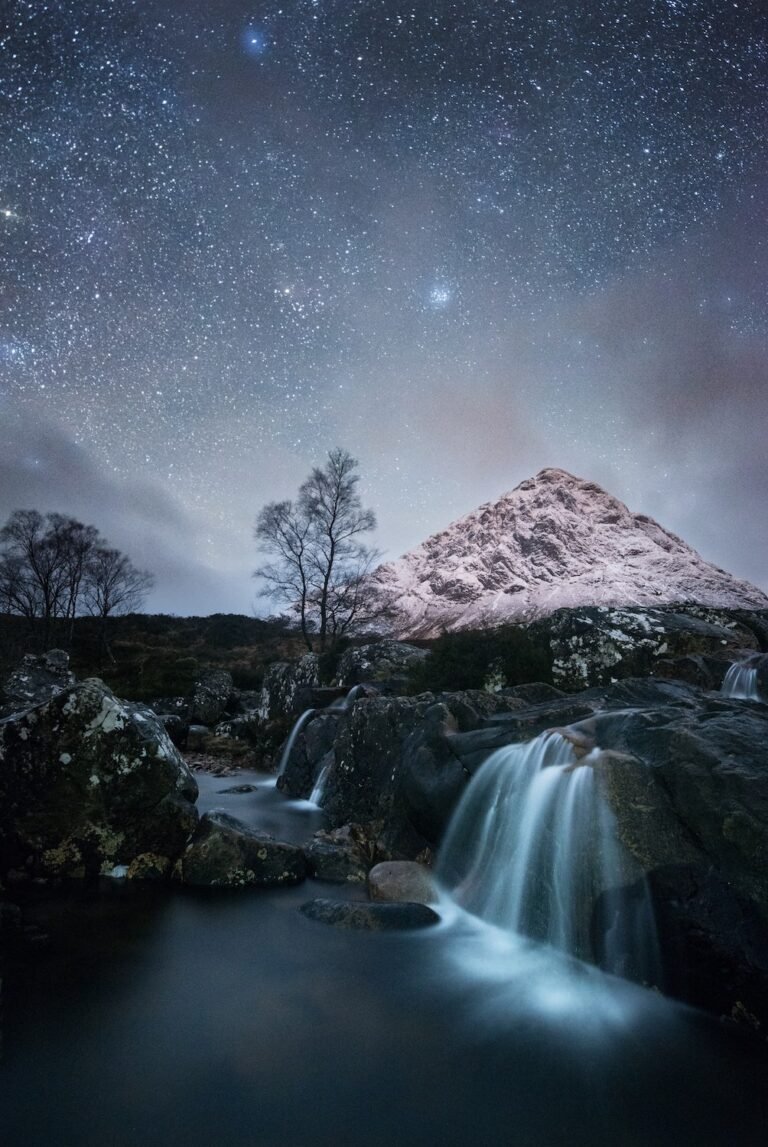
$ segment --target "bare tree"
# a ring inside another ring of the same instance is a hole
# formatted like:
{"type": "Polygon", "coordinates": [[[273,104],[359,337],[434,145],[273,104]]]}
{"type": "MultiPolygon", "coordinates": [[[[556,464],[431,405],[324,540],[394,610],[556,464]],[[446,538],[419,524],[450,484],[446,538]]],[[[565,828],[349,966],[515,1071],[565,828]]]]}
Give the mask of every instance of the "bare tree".
{"type": "Polygon", "coordinates": [[[366,577],[380,554],[364,544],[363,536],[375,528],[376,520],[372,510],[363,508],[357,488],[359,482],[358,463],[347,451],[337,448],[329,452],[325,467],[315,467],[300,488],[297,500],[267,504],[258,515],[255,534],[262,550],[275,559],[257,569],[256,574],[265,583],[262,593],[285,602],[298,614],[305,642],[311,651],[315,632],[320,652],[336,644],[341,636],[373,615],[375,608],[366,577]]]}
{"type": "Polygon", "coordinates": [[[89,555],[83,575],[83,598],[86,609],[91,615],[100,619],[100,654],[105,653],[113,660],[107,639],[107,624],[109,617],[138,610],[147,594],[154,584],[154,576],[148,572],[136,569],[128,557],[117,550],[100,545],[93,548],[89,555]]]}
{"type": "Polygon", "coordinates": [[[4,557],[7,570],[14,584],[14,597],[22,612],[28,617],[41,619],[43,643],[48,645],[53,622],[60,615],[65,595],[66,571],[65,547],[62,529],[63,520],[58,514],[44,517],[36,510],[18,510],[13,513],[0,533],[0,542],[7,548],[4,557]]]}
{"type": "Polygon", "coordinates": [[[19,510],[14,512],[0,532],[0,544],[5,550],[0,556],[0,609],[28,618],[46,648],[50,642],[54,625],[66,625],[66,636],[71,645],[76,617],[85,611],[101,618],[101,643],[105,649],[106,620],[110,615],[138,608],[153,582],[151,575],[136,569],[125,555],[108,547],[95,527],[58,513],[41,514],[35,510],[19,510]]]}

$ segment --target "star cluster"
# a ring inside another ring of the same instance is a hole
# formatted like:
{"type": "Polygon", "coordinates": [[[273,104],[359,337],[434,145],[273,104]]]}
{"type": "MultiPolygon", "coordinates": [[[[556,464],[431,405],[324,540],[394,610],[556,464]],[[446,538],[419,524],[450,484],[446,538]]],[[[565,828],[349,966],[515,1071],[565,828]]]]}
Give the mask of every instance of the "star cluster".
{"type": "MultiPolygon", "coordinates": [[[[601,403],[606,414],[596,454],[613,471],[644,464],[626,445],[632,405],[610,374],[610,331],[584,314],[618,283],[653,275],[661,292],[681,287],[693,313],[712,318],[734,339],[765,340],[762,217],[768,84],[768,15],[758,0],[596,0],[590,5],[542,0],[401,3],[390,0],[182,3],[178,0],[9,0],[0,29],[0,375],[2,399],[33,419],[43,410],[118,478],[142,473],[165,486],[202,520],[239,530],[271,489],[240,485],[256,453],[278,449],[295,459],[297,480],[327,447],[340,440],[365,460],[373,491],[387,490],[396,517],[437,496],[445,481],[414,462],[430,451],[430,406],[446,414],[467,389],[488,420],[506,404],[567,450],[584,432],[584,404],[601,403]],[[725,215],[752,235],[746,260],[734,268],[701,255],[725,215]]],[[[631,332],[639,360],[652,353],[656,338],[650,322],[631,332]]],[[[442,524],[440,502],[433,516],[419,511],[417,532],[442,524]]],[[[395,546],[416,539],[391,529],[395,546]]]]}

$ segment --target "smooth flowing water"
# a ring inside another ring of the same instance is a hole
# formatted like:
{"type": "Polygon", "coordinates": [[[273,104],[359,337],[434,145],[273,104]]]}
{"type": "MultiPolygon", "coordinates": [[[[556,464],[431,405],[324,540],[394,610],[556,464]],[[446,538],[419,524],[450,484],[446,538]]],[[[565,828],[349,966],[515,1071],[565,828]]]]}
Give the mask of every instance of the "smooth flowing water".
{"type": "Polygon", "coordinates": [[[310,708],[300,715],[295,723],[286,742],[278,764],[277,772],[276,776],[281,776],[285,769],[289,760],[298,736],[305,726],[316,713],[316,709],[310,708]]]}
{"type": "Polygon", "coordinates": [[[757,674],[757,669],[738,663],[733,663],[727,672],[721,688],[721,694],[726,697],[737,699],[760,701],[761,697],[758,685],[757,674]]]}
{"type": "MultiPolygon", "coordinates": [[[[4,1147],[326,1147],[343,1143],[356,1147],[663,1147],[764,1147],[766,1126],[766,1051],[753,1038],[532,940],[471,915],[449,900],[437,929],[396,935],[341,932],[301,916],[299,904],[314,896],[363,897],[361,890],[312,882],[282,891],[171,889],[106,880],[97,887],[38,893],[28,916],[49,932],[52,941],[6,971],[4,1003],[5,1060],[0,1068],[0,1130],[4,1147]]],[[[201,800],[294,839],[311,832],[319,812],[261,786],[258,774],[232,778],[201,777],[201,800]],[[218,791],[249,782],[255,789],[244,794],[218,791]]]]}
{"type": "Polygon", "coordinates": [[[501,748],[491,755],[469,784],[452,820],[440,851],[438,873],[457,904],[502,929],[548,942],[560,951],[596,963],[608,971],[659,985],[660,973],[652,908],[647,890],[618,843],[612,815],[598,788],[591,754],[577,758],[573,745],[558,733],[547,733],[528,743],[501,748]]]}

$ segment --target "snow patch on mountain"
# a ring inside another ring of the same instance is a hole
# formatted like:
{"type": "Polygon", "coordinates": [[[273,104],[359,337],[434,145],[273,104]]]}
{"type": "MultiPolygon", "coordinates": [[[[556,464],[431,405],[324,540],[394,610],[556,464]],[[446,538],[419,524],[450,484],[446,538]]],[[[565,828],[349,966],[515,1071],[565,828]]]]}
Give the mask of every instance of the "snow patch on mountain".
{"type": "Polygon", "coordinates": [[[684,541],[645,515],[633,513],[621,502],[596,484],[558,469],[544,469],[495,501],[484,505],[439,532],[395,562],[381,565],[373,576],[375,584],[397,603],[397,634],[431,636],[444,629],[467,628],[533,619],[560,608],[590,605],[635,606],[694,603],[717,608],[768,609],[768,596],[749,582],[737,578],[705,560],[684,541]]]}

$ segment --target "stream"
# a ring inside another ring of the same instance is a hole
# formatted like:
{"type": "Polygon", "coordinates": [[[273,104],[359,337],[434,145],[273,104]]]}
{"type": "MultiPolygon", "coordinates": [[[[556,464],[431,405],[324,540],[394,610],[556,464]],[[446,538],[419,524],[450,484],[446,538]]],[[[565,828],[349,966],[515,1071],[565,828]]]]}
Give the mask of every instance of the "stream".
{"type": "MultiPolygon", "coordinates": [[[[5,978],[4,1058],[0,1075],[0,1130],[4,1147],[241,1147],[320,1147],[343,1143],[368,1147],[418,1147],[513,1144],[518,1147],[680,1147],[762,1147],[766,1141],[768,1056],[756,1037],[485,922],[447,902],[441,926],[413,934],[348,933],[307,920],[296,909],[312,896],[364,897],[363,889],[312,882],[287,890],[230,891],[152,886],[105,879],[91,890],[75,884],[59,894],[40,892],[27,912],[51,937],[5,978]]],[[[307,801],[288,801],[260,774],[239,773],[230,779],[199,774],[201,810],[217,806],[292,841],[306,839],[322,822],[322,813],[307,801]],[[253,792],[222,794],[221,790],[252,783],[253,792]]]]}

